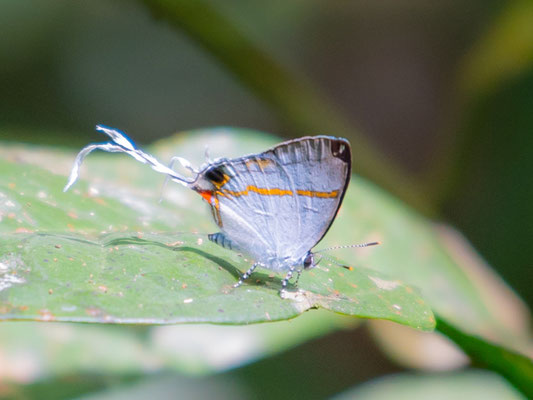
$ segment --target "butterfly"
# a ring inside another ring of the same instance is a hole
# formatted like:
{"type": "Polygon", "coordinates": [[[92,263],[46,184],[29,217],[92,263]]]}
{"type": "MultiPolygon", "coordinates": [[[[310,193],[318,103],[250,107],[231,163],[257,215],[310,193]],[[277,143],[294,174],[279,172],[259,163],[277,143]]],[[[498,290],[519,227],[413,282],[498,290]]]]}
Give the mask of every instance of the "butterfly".
{"type": "MultiPolygon", "coordinates": [[[[174,157],[169,166],[165,166],[152,156],[142,151],[121,131],[98,124],[96,129],[112,138],[111,142],[88,145],[79,152],[64,190],[68,190],[78,178],[80,166],[86,156],[94,150],[126,153],[176,182],[196,191],[209,205],[215,222],[221,231],[207,236],[209,240],[225,248],[246,254],[254,260],[253,264],[240,278],[234,286],[238,287],[248,278],[258,266],[269,270],[286,273],[280,284],[284,290],[295,272],[300,273],[317,265],[313,249],[324,237],[334,221],[346,192],[351,174],[351,147],[347,139],[327,136],[303,137],[281,143],[263,152],[236,158],[221,158],[207,162],[197,170],[183,157],[174,157]],[[176,161],[191,172],[193,177],[185,177],[173,170],[172,165],[176,161]]],[[[341,247],[363,247],[379,244],[372,242],[341,247]]]]}

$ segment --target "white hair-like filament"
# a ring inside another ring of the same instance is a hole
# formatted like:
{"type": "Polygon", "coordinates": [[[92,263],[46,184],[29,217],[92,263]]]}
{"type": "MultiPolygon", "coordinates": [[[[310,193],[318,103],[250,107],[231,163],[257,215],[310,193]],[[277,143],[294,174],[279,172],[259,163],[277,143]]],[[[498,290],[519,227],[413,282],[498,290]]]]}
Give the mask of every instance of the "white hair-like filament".
{"type": "Polygon", "coordinates": [[[78,154],[76,158],[67,183],[63,190],[65,192],[75,183],[79,176],[79,170],[83,161],[88,154],[95,150],[100,150],[108,152],[119,152],[126,153],[140,162],[148,165],[156,171],[164,174],[169,178],[176,182],[188,187],[197,180],[198,173],[186,159],[179,157],[174,157],[173,161],[177,161],[185,168],[197,174],[191,178],[187,178],[179,174],[169,167],[162,164],[154,157],[137,148],[135,144],[121,131],[101,125],[97,125],[96,130],[104,133],[109,136],[112,140],[111,142],[91,144],[82,149],[78,154]]]}

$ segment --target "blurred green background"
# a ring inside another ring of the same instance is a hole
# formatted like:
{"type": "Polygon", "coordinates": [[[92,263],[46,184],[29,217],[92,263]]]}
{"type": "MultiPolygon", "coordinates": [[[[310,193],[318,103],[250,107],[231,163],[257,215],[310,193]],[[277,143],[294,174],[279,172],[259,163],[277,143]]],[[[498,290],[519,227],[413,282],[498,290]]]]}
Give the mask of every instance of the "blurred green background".
{"type": "MultiPolygon", "coordinates": [[[[531,306],[533,302],[533,258],[528,250],[533,234],[533,10],[532,1],[456,1],[425,2],[416,0],[382,1],[233,1],[177,2],[186,10],[174,25],[163,1],[70,2],[66,1],[3,1],[0,5],[0,139],[78,148],[90,141],[103,140],[92,129],[97,122],[122,129],[142,145],[179,131],[212,126],[238,126],[267,131],[285,138],[317,134],[347,136],[353,144],[354,172],[367,176],[426,215],[457,227],[496,271],[531,306]],[[222,34],[212,15],[235,30],[245,42],[233,41],[222,34]]],[[[279,383],[280,392],[273,391],[264,397],[290,397],[287,391],[294,384],[303,399],[330,396],[359,382],[402,369],[389,361],[363,330],[333,334],[209,381],[215,392],[230,380],[239,396],[258,396],[279,383]],[[316,376],[328,374],[329,387],[301,389],[316,376]],[[254,381],[252,394],[240,392],[247,380],[254,381]]],[[[157,374],[149,384],[167,391],[176,391],[176,381],[157,374]]],[[[43,389],[36,382],[27,393],[28,397],[43,389]]],[[[205,388],[205,382],[186,382],[205,388]]]]}

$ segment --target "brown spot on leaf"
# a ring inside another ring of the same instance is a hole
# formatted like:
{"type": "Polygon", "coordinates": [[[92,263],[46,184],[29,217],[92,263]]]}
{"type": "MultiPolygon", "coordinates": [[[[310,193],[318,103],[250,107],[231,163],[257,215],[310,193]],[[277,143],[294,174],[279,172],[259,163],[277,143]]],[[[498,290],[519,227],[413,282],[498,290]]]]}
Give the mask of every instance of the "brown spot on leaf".
{"type": "Polygon", "coordinates": [[[106,205],[106,201],[104,199],[97,197],[93,197],[93,201],[100,205],[106,205]]]}
{"type": "Polygon", "coordinates": [[[85,309],[86,314],[92,317],[97,317],[101,315],[102,313],[103,312],[99,309],[94,307],[90,307],[85,309]]]}
{"type": "Polygon", "coordinates": [[[15,232],[18,233],[34,233],[34,230],[29,229],[24,227],[20,227],[16,228],[15,232]]]}
{"type": "Polygon", "coordinates": [[[37,312],[41,315],[43,321],[51,321],[55,320],[55,316],[52,314],[50,310],[46,309],[42,309],[37,312]]]}

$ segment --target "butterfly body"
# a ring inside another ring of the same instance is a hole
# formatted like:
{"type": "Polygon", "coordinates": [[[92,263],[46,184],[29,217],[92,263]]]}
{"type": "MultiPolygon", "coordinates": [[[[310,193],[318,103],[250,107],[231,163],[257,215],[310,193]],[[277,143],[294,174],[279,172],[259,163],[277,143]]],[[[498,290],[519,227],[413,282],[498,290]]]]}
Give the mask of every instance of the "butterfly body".
{"type": "MultiPolygon", "coordinates": [[[[64,190],[68,190],[78,178],[79,168],[87,155],[94,150],[126,153],[176,182],[196,191],[210,206],[214,220],[221,232],[208,235],[209,239],[225,248],[246,254],[256,262],[242,275],[236,286],[242,284],[258,265],[273,271],[284,271],[286,274],[281,287],[285,288],[294,271],[315,266],[313,248],[325,235],[333,222],[340,207],[348,185],[351,173],[351,147],[346,139],[327,136],[305,137],[284,142],[264,152],[233,159],[222,158],[209,162],[197,170],[184,158],[174,157],[170,166],[165,166],[152,156],[142,151],[121,131],[98,124],[96,129],[108,135],[113,141],[88,145],[79,152],[64,190]],[[178,161],[184,167],[193,172],[194,177],[184,177],[171,168],[173,161],[178,161]]],[[[361,247],[378,243],[370,243],[354,247],[361,247]]]]}

